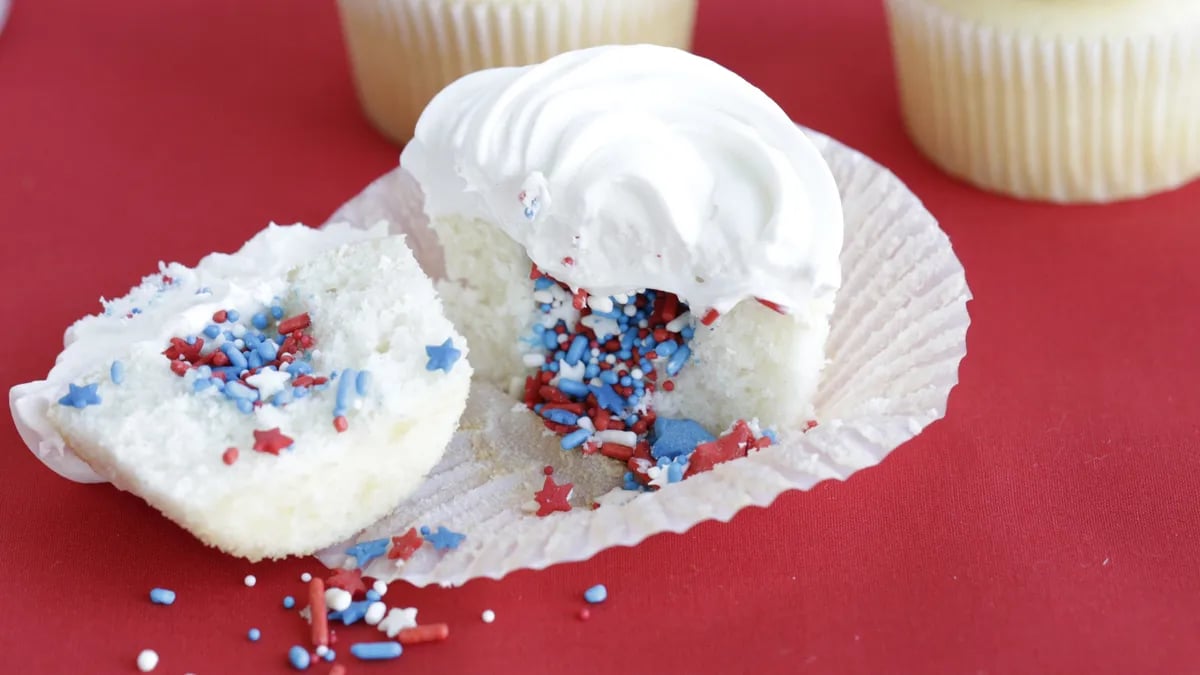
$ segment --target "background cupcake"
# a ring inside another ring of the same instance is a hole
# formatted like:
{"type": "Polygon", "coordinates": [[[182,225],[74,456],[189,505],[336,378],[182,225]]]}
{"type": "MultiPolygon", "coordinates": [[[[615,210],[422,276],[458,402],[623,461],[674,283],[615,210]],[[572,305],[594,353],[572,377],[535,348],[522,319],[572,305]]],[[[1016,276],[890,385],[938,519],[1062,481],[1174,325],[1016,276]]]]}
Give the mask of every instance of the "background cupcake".
{"type": "Polygon", "coordinates": [[[466,73],[485,68],[536,63],[562,52],[600,44],[649,43],[690,49],[697,0],[338,0],[344,35],[360,102],[372,123],[392,140],[402,143],[410,139],[415,122],[429,100],[446,85],[466,73]]]}
{"type": "Polygon", "coordinates": [[[1083,2],[1056,2],[1045,0],[887,0],[903,114],[915,144],[944,170],[981,187],[1019,197],[1064,202],[1102,202],[1138,197],[1181,185],[1200,174],[1200,2],[1189,0],[1114,0],[1083,2]]]}

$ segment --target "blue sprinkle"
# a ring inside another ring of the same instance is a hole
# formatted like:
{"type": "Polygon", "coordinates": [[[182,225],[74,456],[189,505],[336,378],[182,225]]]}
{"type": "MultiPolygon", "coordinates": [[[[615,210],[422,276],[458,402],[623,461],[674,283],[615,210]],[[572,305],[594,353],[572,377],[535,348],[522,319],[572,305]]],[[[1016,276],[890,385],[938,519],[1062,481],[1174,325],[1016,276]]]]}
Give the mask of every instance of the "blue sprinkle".
{"type": "Polygon", "coordinates": [[[223,392],[225,385],[224,381],[216,377],[212,377],[209,381],[216,390],[220,392],[223,392]]]}
{"type": "Polygon", "coordinates": [[[275,359],[278,349],[278,345],[274,342],[270,340],[265,340],[258,344],[256,349],[258,354],[266,361],[270,361],[275,359]]]}
{"type": "Polygon", "coordinates": [[[339,613],[339,617],[344,625],[348,626],[360,620],[365,616],[367,609],[371,603],[368,599],[363,601],[354,602],[345,610],[339,613]]]}
{"type": "Polygon", "coordinates": [[[655,420],[654,429],[655,440],[651,448],[651,455],[657,459],[663,457],[672,458],[689,455],[699,444],[714,441],[715,437],[694,420],[686,419],[671,419],[660,417],[655,420]]]}
{"type": "Polygon", "coordinates": [[[140,308],[134,307],[131,312],[131,314],[137,315],[142,313],[142,311],[140,308]]]}
{"type": "MultiPolygon", "coordinates": [[[[623,351],[628,351],[634,344],[638,337],[636,331],[630,330],[621,335],[620,344],[623,351]]],[[[627,356],[622,358],[628,358],[627,356]]]]}
{"type": "Polygon", "coordinates": [[[533,328],[533,332],[535,335],[540,337],[547,329],[543,325],[539,324],[534,324],[533,328]]]}
{"type": "Polygon", "coordinates": [[[604,584],[598,584],[587,589],[584,593],[584,597],[587,602],[593,604],[598,604],[604,602],[607,598],[607,590],[604,584]]]}
{"type": "Polygon", "coordinates": [[[193,381],[193,392],[198,393],[210,388],[213,384],[213,379],[209,378],[198,378],[193,381]]]}
{"type": "Polygon", "coordinates": [[[172,590],[161,588],[155,588],[150,591],[149,596],[152,603],[160,605],[172,605],[175,601],[176,597],[176,593],[172,590]]]}
{"type": "Polygon", "coordinates": [[[272,339],[277,345],[282,345],[286,340],[288,336],[280,334],[276,334],[272,339]]]}
{"type": "Polygon", "coordinates": [[[357,395],[361,397],[366,396],[370,389],[372,379],[370,371],[363,370],[358,372],[355,381],[355,388],[357,395]]]}
{"type": "Polygon", "coordinates": [[[594,377],[597,377],[600,371],[599,366],[593,363],[589,363],[585,368],[584,379],[590,379],[594,377]]]}
{"type": "Polygon", "coordinates": [[[295,605],[295,599],[290,595],[283,598],[282,604],[285,609],[292,609],[295,605]]]}
{"type": "Polygon", "coordinates": [[[257,642],[261,637],[261,631],[256,628],[251,628],[248,632],[247,636],[249,640],[253,642],[257,642]]]}
{"type": "Polygon", "coordinates": [[[447,338],[442,344],[437,346],[431,345],[425,347],[426,352],[429,359],[426,365],[426,370],[430,371],[441,370],[448,373],[451,369],[456,361],[461,357],[461,351],[454,347],[451,339],[447,338]]]}
{"type": "Polygon", "coordinates": [[[563,436],[560,445],[565,450],[569,450],[577,448],[587,441],[591,434],[590,430],[584,429],[578,429],[563,436]]]}
{"type": "Polygon", "coordinates": [[[248,366],[251,369],[257,369],[263,367],[263,359],[257,351],[250,351],[247,356],[248,366]]]}
{"type": "Polygon", "coordinates": [[[625,472],[623,478],[623,489],[631,491],[642,491],[646,490],[646,486],[637,481],[632,472],[625,472]]]}
{"type": "Polygon", "coordinates": [[[196,341],[196,336],[190,335],[185,338],[185,340],[186,344],[190,345],[194,345],[196,341]]]}
{"type": "Polygon", "coordinates": [[[668,357],[675,353],[680,345],[672,340],[667,340],[657,344],[654,348],[654,350],[659,356],[668,357]]]}
{"type": "Polygon", "coordinates": [[[549,277],[543,276],[535,280],[534,285],[534,290],[543,290],[550,287],[554,285],[554,282],[549,277]]]}
{"type": "Polygon", "coordinates": [[[602,371],[599,376],[602,381],[608,384],[617,384],[619,380],[617,373],[611,369],[610,370],[602,371]]]}
{"type": "Polygon", "coordinates": [[[777,435],[775,431],[771,429],[762,429],[762,435],[766,437],[770,440],[773,445],[778,443],[777,435]]]}
{"type": "Polygon", "coordinates": [[[256,312],[252,318],[252,325],[259,330],[267,329],[268,323],[267,315],[262,312],[256,312]]]}
{"type": "Polygon", "coordinates": [[[548,420],[555,423],[564,425],[573,426],[578,422],[579,416],[567,410],[559,409],[549,409],[544,412],[543,417],[548,420]]]}
{"type": "Polygon", "coordinates": [[[238,321],[240,317],[239,311],[231,309],[227,311],[227,318],[228,322],[233,323],[238,321]]]}
{"type": "Polygon", "coordinates": [[[631,350],[627,349],[623,349],[616,353],[619,359],[625,360],[629,359],[633,356],[631,350]]]}
{"type": "Polygon", "coordinates": [[[113,383],[118,385],[123,384],[125,377],[125,366],[120,360],[114,360],[110,367],[110,378],[113,383]]]}
{"type": "Polygon", "coordinates": [[[262,341],[263,336],[261,334],[249,333],[245,333],[242,338],[244,345],[247,350],[254,350],[262,341]]]}
{"type": "Polygon", "coordinates": [[[239,370],[247,368],[247,361],[245,356],[231,343],[228,342],[221,345],[220,349],[227,357],[231,366],[239,370]]]}
{"type": "Polygon", "coordinates": [[[686,326],[680,331],[680,335],[686,340],[690,340],[694,335],[694,327],[690,326],[686,326]]]}
{"type": "MultiPolygon", "coordinates": [[[[616,393],[611,384],[607,383],[600,386],[591,386],[588,388],[591,393],[595,394],[597,403],[601,407],[618,414],[623,413],[625,405],[625,399],[620,395],[616,393]]],[[[600,379],[604,379],[603,373],[600,379]]]]}
{"type": "Polygon", "coordinates": [[[345,369],[339,373],[334,410],[334,416],[337,417],[345,414],[349,406],[353,395],[352,391],[355,385],[355,371],[352,369],[345,369]]]}
{"type": "Polygon", "coordinates": [[[365,597],[369,602],[373,602],[380,601],[382,596],[377,592],[373,589],[367,591],[365,597]]]}
{"type": "Polygon", "coordinates": [[[279,320],[283,318],[284,314],[284,311],[282,307],[278,305],[272,305],[271,310],[270,308],[271,315],[275,320],[279,320]]]}
{"type": "Polygon", "coordinates": [[[588,347],[588,339],[582,335],[577,335],[573,340],[565,355],[565,359],[568,364],[573,366],[577,364],[588,347]]]}
{"type": "Polygon", "coordinates": [[[231,342],[236,339],[232,332],[228,330],[223,331],[223,335],[225,339],[231,342]]]}
{"type": "Polygon", "coordinates": [[[336,657],[336,652],[332,649],[327,649],[323,657],[326,662],[333,662],[336,657]]]}
{"type": "Polygon", "coordinates": [[[90,405],[96,405],[101,403],[101,399],[97,393],[98,384],[93,383],[81,387],[71,383],[69,386],[69,392],[58,400],[59,404],[80,409],[84,408],[90,405]]]}
{"type": "Polygon", "coordinates": [[[420,532],[424,539],[433,545],[436,551],[452,550],[457,548],[466,537],[465,534],[457,533],[448,529],[443,526],[439,526],[437,531],[431,532],[427,526],[422,526],[420,532]]]}
{"type": "Polygon", "coordinates": [[[296,399],[300,399],[304,398],[308,395],[309,391],[309,387],[293,387],[291,391],[292,391],[292,396],[296,399]]]}
{"type": "Polygon", "coordinates": [[[255,401],[258,397],[257,391],[243,384],[239,381],[231,381],[226,383],[224,392],[227,397],[239,400],[247,400],[251,402],[255,401]]]}
{"type": "Polygon", "coordinates": [[[558,383],[558,389],[569,396],[581,397],[585,397],[589,392],[588,386],[576,380],[565,378],[561,378],[558,383]]]}
{"type": "Polygon", "coordinates": [[[542,370],[557,373],[559,370],[559,365],[557,361],[551,361],[551,362],[542,366],[542,370]]]}
{"type": "Polygon", "coordinates": [[[311,658],[307,650],[299,645],[295,645],[290,648],[288,652],[288,660],[292,667],[297,670],[306,670],[310,664],[311,658]]]}
{"type": "Polygon", "coordinates": [[[357,543],[346,550],[346,555],[355,558],[357,566],[361,569],[368,565],[371,561],[385,554],[390,543],[390,539],[386,538],[357,543]]]}
{"type": "Polygon", "coordinates": [[[305,361],[295,361],[289,367],[289,372],[298,375],[310,374],[313,372],[311,364],[305,361]]]}
{"type": "Polygon", "coordinates": [[[685,344],[669,358],[666,369],[668,376],[674,376],[680,371],[690,355],[690,348],[685,344]]]}
{"type": "Polygon", "coordinates": [[[271,400],[272,405],[277,406],[282,406],[292,402],[293,396],[291,392],[285,389],[280,391],[273,396],[271,400]]]}
{"type": "Polygon", "coordinates": [[[351,653],[356,657],[362,660],[388,660],[397,658],[403,653],[403,647],[399,642],[391,641],[382,641],[384,642],[364,643],[356,643],[350,647],[351,653]]]}
{"type": "Polygon", "coordinates": [[[557,348],[558,344],[557,339],[557,333],[553,331],[548,330],[542,333],[542,339],[544,347],[549,350],[553,350],[557,348]]]}
{"type": "Polygon", "coordinates": [[[237,399],[236,404],[239,410],[245,414],[249,414],[253,412],[253,403],[246,399],[237,399]]]}

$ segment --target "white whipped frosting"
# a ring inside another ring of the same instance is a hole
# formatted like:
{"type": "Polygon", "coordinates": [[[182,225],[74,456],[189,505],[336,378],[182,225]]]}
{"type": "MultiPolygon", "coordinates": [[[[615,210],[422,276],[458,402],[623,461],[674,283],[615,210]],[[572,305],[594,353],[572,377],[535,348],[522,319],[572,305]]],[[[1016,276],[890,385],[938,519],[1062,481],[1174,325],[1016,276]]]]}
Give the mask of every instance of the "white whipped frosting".
{"type": "Polygon", "coordinates": [[[716,63],[676,49],[639,45],[601,47],[566,53],[534,66],[485,70],[462,77],[437,95],[422,115],[400,162],[423,186],[429,217],[465,216],[493,222],[521,245],[539,268],[571,286],[603,297],[649,287],[676,293],[701,315],[711,308],[724,313],[746,298],[759,298],[807,312],[815,301],[829,306],[841,279],[839,258],[844,233],[840,197],[832,175],[816,148],[769,96],[716,63]]]}
{"type": "Polygon", "coordinates": [[[81,482],[100,482],[104,480],[70,450],[64,440],[47,419],[46,410],[67,392],[68,384],[128,349],[134,342],[165,346],[172,337],[196,333],[211,321],[212,314],[221,309],[267,304],[281,290],[285,273],[301,262],[339,245],[387,235],[387,225],[382,223],[368,230],[335,223],[319,231],[302,225],[282,226],[272,224],[255,236],[234,254],[213,253],[205,257],[193,269],[178,263],[162,264],[158,273],[147,276],[124,297],[110,301],[102,299],[105,312],[80,319],[65,332],[63,349],[46,379],[17,385],[10,390],[10,408],[17,428],[24,442],[44,463],[64,477],[81,482]],[[172,283],[164,284],[164,275],[171,277],[172,283]]]}

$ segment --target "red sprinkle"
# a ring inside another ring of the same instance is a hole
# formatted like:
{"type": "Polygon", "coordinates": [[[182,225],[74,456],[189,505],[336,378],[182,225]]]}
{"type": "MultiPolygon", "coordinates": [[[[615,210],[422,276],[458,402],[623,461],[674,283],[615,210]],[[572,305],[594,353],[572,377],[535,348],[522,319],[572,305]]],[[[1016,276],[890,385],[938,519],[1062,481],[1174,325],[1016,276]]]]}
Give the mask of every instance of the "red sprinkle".
{"type": "Polygon", "coordinates": [[[346,431],[348,428],[348,422],[345,416],[336,416],[333,421],[333,425],[337,432],[341,433],[346,431]]]}
{"type": "Polygon", "coordinates": [[[309,590],[309,604],[311,616],[311,640],[314,646],[329,646],[329,636],[325,598],[325,585],[321,579],[315,577],[310,581],[309,590]]]}
{"type": "Polygon", "coordinates": [[[398,632],[396,638],[404,646],[444,640],[448,638],[449,634],[449,628],[447,624],[443,623],[437,623],[418,626],[402,630],[398,632]]]}
{"type": "Polygon", "coordinates": [[[549,465],[545,465],[543,469],[543,474],[547,476],[552,475],[554,471],[553,467],[549,465]]]}
{"type": "Polygon", "coordinates": [[[229,366],[229,361],[228,356],[223,352],[218,350],[212,353],[212,365],[219,367],[229,366]]]}
{"type": "Polygon", "coordinates": [[[628,462],[633,456],[634,450],[626,446],[619,445],[612,443],[605,443],[600,446],[600,453],[605,456],[625,462],[628,462]]]}
{"type": "Polygon", "coordinates": [[[574,309],[581,310],[585,307],[588,296],[587,290],[579,289],[573,294],[572,303],[574,309]]]}
{"type": "Polygon", "coordinates": [[[338,588],[348,592],[355,597],[361,596],[365,593],[367,589],[362,577],[362,572],[357,569],[347,569],[343,568],[338,570],[325,580],[325,585],[329,588],[338,588]]]}
{"type": "Polygon", "coordinates": [[[237,461],[239,454],[237,447],[230,447],[223,452],[222,461],[227,465],[232,465],[237,461]]]}
{"type": "Polygon", "coordinates": [[[225,323],[227,319],[227,314],[226,310],[217,310],[212,316],[213,321],[218,324],[225,323]]]}
{"type": "Polygon", "coordinates": [[[583,621],[589,620],[590,616],[590,612],[588,608],[581,608],[578,613],[578,618],[583,621]]]}
{"type": "Polygon", "coordinates": [[[304,313],[282,320],[277,327],[279,334],[288,334],[298,330],[303,330],[311,325],[311,321],[308,313],[304,313]]]}
{"type": "Polygon", "coordinates": [[[189,364],[184,361],[174,360],[170,362],[170,368],[176,375],[181,376],[185,375],[189,368],[189,364]]]}
{"type": "Polygon", "coordinates": [[[345,667],[341,664],[334,664],[327,675],[345,675],[346,671],[345,667]]]}
{"type": "Polygon", "coordinates": [[[575,261],[572,256],[567,256],[562,259],[562,264],[569,266],[573,265],[575,261]]]}
{"type": "Polygon", "coordinates": [[[391,537],[391,545],[387,553],[387,558],[394,560],[408,560],[424,544],[425,540],[420,534],[416,527],[409,529],[404,535],[391,537]]]}
{"type": "Polygon", "coordinates": [[[764,306],[778,313],[783,314],[787,313],[786,309],[777,303],[760,298],[756,298],[757,301],[764,306]]]}
{"type": "Polygon", "coordinates": [[[818,426],[818,422],[814,420],[809,420],[805,425],[805,431],[810,430],[818,426]]]}
{"type": "Polygon", "coordinates": [[[315,382],[314,377],[307,375],[296,376],[292,381],[292,386],[297,387],[312,386],[315,382]]]}
{"type": "Polygon", "coordinates": [[[293,444],[293,439],[281,433],[280,429],[277,427],[269,430],[255,430],[253,433],[255,441],[253,446],[256,451],[277,455],[282,451],[289,447],[293,444]]]}
{"type": "Polygon", "coordinates": [[[706,326],[712,325],[715,321],[719,318],[720,314],[717,310],[710,308],[704,315],[701,320],[701,323],[706,326]]]}
{"type": "Polygon", "coordinates": [[[674,390],[675,386],[673,381],[668,380],[661,384],[664,390],[669,392],[674,390]]]}

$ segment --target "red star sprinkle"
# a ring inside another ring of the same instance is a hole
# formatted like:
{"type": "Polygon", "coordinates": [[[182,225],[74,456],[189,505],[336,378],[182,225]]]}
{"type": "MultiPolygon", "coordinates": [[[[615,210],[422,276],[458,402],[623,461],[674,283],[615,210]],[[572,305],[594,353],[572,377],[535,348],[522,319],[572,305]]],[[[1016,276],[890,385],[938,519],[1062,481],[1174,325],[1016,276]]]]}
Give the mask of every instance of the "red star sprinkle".
{"type": "Polygon", "coordinates": [[[391,537],[391,546],[387,553],[387,558],[394,560],[408,560],[424,543],[424,539],[415,527],[409,529],[404,535],[391,537]]]}
{"type": "Polygon", "coordinates": [[[746,456],[748,447],[755,442],[753,434],[745,420],[739,420],[730,432],[714,441],[697,445],[689,460],[689,467],[684,478],[710,470],[717,464],[737,458],[746,456]]]}
{"type": "Polygon", "coordinates": [[[573,483],[556,484],[551,477],[547,476],[542,489],[535,493],[535,501],[540,505],[535,515],[543,517],[557,511],[569,512],[571,508],[568,499],[573,489],[573,483]]]}
{"type": "Polygon", "coordinates": [[[327,588],[338,588],[348,592],[353,596],[358,596],[366,593],[366,586],[362,579],[362,574],[360,570],[356,569],[343,569],[338,570],[331,576],[324,581],[327,588]]]}
{"type": "Polygon", "coordinates": [[[280,429],[277,427],[266,431],[256,430],[253,433],[255,441],[253,449],[257,451],[278,455],[283,450],[289,447],[293,444],[293,439],[281,433],[280,429]]]}

